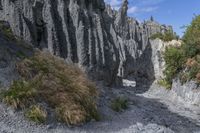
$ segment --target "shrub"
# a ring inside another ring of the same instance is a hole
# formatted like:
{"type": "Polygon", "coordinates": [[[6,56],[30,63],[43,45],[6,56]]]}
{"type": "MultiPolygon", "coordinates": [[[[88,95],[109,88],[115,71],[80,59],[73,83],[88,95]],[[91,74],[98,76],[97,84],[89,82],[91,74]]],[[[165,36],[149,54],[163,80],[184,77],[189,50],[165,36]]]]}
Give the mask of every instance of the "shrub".
{"type": "Polygon", "coordinates": [[[5,92],[3,97],[3,101],[10,105],[14,106],[16,108],[28,108],[32,105],[39,104],[43,101],[49,106],[56,111],[58,118],[68,124],[79,124],[87,121],[91,119],[95,119],[98,120],[98,114],[96,105],[97,91],[95,86],[92,82],[88,80],[86,75],[76,66],[64,63],[64,60],[58,58],[46,52],[36,52],[34,56],[30,58],[25,59],[21,62],[16,65],[16,68],[22,77],[24,81],[15,81],[7,92],[5,92]]]}
{"type": "Polygon", "coordinates": [[[153,40],[158,38],[159,39],[163,39],[163,34],[161,33],[158,33],[154,34],[149,38],[153,40]]]}
{"type": "Polygon", "coordinates": [[[158,85],[159,85],[167,89],[170,89],[171,87],[171,83],[170,83],[164,79],[162,79],[158,81],[158,85]]]}
{"type": "Polygon", "coordinates": [[[189,26],[188,25],[185,33],[183,37],[183,41],[189,46],[193,47],[199,51],[200,47],[200,15],[199,15],[195,17],[189,26]]]}
{"type": "Polygon", "coordinates": [[[123,110],[128,108],[128,100],[124,98],[120,97],[117,98],[111,101],[111,107],[114,111],[119,112],[123,110]]]}
{"type": "Polygon", "coordinates": [[[200,73],[199,71],[196,75],[196,79],[199,84],[200,82],[200,73]]]}
{"type": "Polygon", "coordinates": [[[187,72],[182,72],[179,74],[179,78],[182,85],[187,82],[190,78],[189,73],[187,72]]]}
{"type": "Polygon", "coordinates": [[[4,92],[3,93],[3,102],[4,102],[11,106],[15,109],[19,109],[17,108],[23,109],[32,104],[33,102],[34,104],[34,98],[36,95],[36,91],[35,89],[31,87],[31,83],[24,81],[14,81],[9,90],[4,92]]]}
{"type": "Polygon", "coordinates": [[[183,68],[183,64],[184,66],[185,58],[182,50],[180,47],[179,49],[174,47],[168,47],[165,52],[164,55],[164,59],[166,63],[166,67],[164,71],[166,83],[167,82],[171,84],[173,79],[174,77],[175,79],[176,74],[182,70],[183,68]]]}
{"type": "Polygon", "coordinates": [[[177,39],[177,37],[172,31],[168,31],[164,33],[158,33],[154,34],[149,38],[153,40],[158,38],[166,42],[173,41],[171,40],[177,39]]]}
{"type": "Polygon", "coordinates": [[[26,57],[27,57],[25,53],[21,51],[17,51],[16,54],[17,57],[23,59],[26,57]]]}
{"type": "Polygon", "coordinates": [[[38,105],[33,105],[35,106],[30,107],[25,114],[26,117],[35,122],[40,123],[44,123],[46,121],[47,117],[47,112],[42,107],[38,105]]]}
{"type": "Polygon", "coordinates": [[[179,48],[175,48],[173,47],[167,48],[165,54],[164,52],[164,57],[166,64],[166,68],[164,72],[166,78],[165,80],[169,83],[171,83],[173,78],[180,72],[179,77],[180,78],[182,83],[184,83],[192,79],[199,81],[200,63],[200,16],[196,16],[193,20],[191,24],[188,26],[187,27],[186,31],[183,37],[183,43],[181,47],[179,48]]]}
{"type": "Polygon", "coordinates": [[[195,47],[197,46],[183,43],[182,48],[183,48],[185,57],[190,58],[194,57],[195,56],[199,53],[200,50],[195,47]]]}
{"type": "Polygon", "coordinates": [[[193,20],[189,26],[188,25],[185,33],[183,37],[185,52],[187,57],[193,57],[200,53],[200,15],[198,16],[196,16],[193,20]]]}
{"type": "Polygon", "coordinates": [[[196,65],[192,66],[189,71],[189,78],[191,79],[195,79],[197,74],[200,72],[200,67],[197,63],[196,65]]]}
{"type": "Polygon", "coordinates": [[[8,40],[12,40],[12,41],[16,40],[16,39],[10,27],[9,23],[8,23],[4,21],[0,21],[0,30],[8,40]]]}

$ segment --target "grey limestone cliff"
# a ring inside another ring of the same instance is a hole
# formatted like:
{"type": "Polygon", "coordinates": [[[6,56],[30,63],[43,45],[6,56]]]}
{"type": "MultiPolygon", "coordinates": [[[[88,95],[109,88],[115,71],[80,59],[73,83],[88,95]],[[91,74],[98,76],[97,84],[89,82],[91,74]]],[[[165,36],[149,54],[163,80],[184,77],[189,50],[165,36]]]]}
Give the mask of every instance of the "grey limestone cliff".
{"type": "Polygon", "coordinates": [[[36,47],[42,49],[46,48],[52,53],[72,62],[77,63],[81,66],[90,74],[96,78],[105,80],[108,85],[115,83],[118,75],[120,77],[125,77],[131,74],[143,76],[149,79],[153,79],[154,71],[151,59],[152,50],[149,39],[152,34],[159,32],[164,32],[167,30],[171,30],[171,27],[159,24],[151,19],[151,20],[140,23],[135,19],[127,17],[128,1],[124,0],[123,4],[119,11],[112,10],[110,6],[105,5],[104,0],[0,0],[0,20],[8,21],[15,35],[31,43],[36,47]]]}

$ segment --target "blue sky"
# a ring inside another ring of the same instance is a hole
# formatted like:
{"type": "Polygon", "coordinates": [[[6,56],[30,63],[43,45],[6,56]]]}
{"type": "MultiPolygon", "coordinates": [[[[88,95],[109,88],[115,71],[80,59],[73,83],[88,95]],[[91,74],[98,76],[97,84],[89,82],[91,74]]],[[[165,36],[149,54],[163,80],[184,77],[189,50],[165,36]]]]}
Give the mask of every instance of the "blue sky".
{"type": "MultiPolygon", "coordinates": [[[[191,21],[195,14],[197,15],[200,14],[200,0],[129,0],[129,8],[128,15],[137,19],[141,21],[149,19],[151,15],[153,16],[155,20],[162,24],[172,25],[174,30],[178,35],[182,36],[185,29],[180,27],[187,26],[191,21]]],[[[118,10],[122,2],[122,0],[105,0],[105,2],[111,4],[112,7],[118,10]]]]}

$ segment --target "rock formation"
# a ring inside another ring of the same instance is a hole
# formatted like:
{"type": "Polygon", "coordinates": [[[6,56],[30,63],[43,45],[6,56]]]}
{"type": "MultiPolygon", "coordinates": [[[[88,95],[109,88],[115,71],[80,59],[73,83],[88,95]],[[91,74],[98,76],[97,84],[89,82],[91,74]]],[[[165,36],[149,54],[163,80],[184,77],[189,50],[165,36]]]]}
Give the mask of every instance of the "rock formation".
{"type": "Polygon", "coordinates": [[[182,41],[180,40],[174,40],[167,42],[165,42],[159,39],[154,39],[156,40],[151,40],[150,43],[152,50],[152,55],[151,60],[153,64],[154,68],[154,73],[155,73],[154,75],[156,80],[159,80],[164,79],[164,75],[163,72],[165,68],[165,62],[163,56],[164,51],[165,53],[166,48],[171,46],[176,47],[180,47],[182,43],[182,41]]]}
{"type": "Polygon", "coordinates": [[[131,74],[144,76],[149,79],[153,79],[154,71],[151,59],[152,55],[152,51],[149,38],[152,34],[159,32],[164,32],[171,29],[171,27],[159,24],[153,20],[145,21],[144,23],[140,23],[136,20],[127,16],[128,5],[128,1],[124,0],[122,6],[118,12],[111,9],[111,6],[106,6],[103,0],[0,0],[0,20],[8,21],[15,35],[31,43],[36,47],[42,49],[47,48],[52,53],[72,62],[77,63],[82,66],[91,75],[96,78],[105,80],[108,85],[112,84],[117,81],[117,76],[125,77],[131,74]]]}

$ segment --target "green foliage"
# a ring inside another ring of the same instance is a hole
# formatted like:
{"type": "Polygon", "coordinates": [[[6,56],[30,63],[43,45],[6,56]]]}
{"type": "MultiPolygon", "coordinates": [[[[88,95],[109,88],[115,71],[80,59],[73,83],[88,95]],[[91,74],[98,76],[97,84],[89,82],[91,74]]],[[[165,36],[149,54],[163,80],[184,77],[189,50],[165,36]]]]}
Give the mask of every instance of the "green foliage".
{"type": "Polygon", "coordinates": [[[16,39],[8,23],[4,21],[0,21],[0,30],[8,40],[16,40],[16,39]]]}
{"type": "Polygon", "coordinates": [[[173,41],[171,40],[177,39],[177,37],[173,32],[169,31],[165,32],[164,34],[160,33],[157,33],[151,36],[151,37],[149,38],[153,40],[158,38],[166,42],[173,41]]]}
{"type": "Polygon", "coordinates": [[[25,53],[22,51],[17,51],[16,56],[22,59],[26,57],[27,57],[25,53]]]}
{"type": "Polygon", "coordinates": [[[47,117],[47,113],[41,106],[35,105],[33,106],[32,106],[26,111],[25,116],[29,119],[37,123],[44,123],[46,121],[47,117]]]}
{"type": "Polygon", "coordinates": [[[167,89],[170,89],[171,87],[171,83],[170,83],[164,79],[158,81],[158,85],[159,85],[167,89]]]}
{"type": "Polygon", "coordinates": [[[200,47],[200,15],[199,15],[195,17],[192,22],[187,28],[185,33],[183,37],[183,41],[188,45],[195,45],[191,47],[193,47],[197,48],[199,51],[200,47]]]}
{"type": "Polygon", "coordinates": [[[191,23],[187,28],[185,33],[183,37],[183,43],[181,47],[177,48],[173,47],[167,48],[164,54],[164,58],[166,63],[166,68],[164,72],[166,78],[165,79],[167,82],[171,84],[172,83],[172,79],[179,73],[179,77],[182,83],[182,84],[192,79],[197,80],[199,83],[200,79],[200,16],[196,16],[191,23]],[[188,71],[183,71],[183,70],[187,70],[188,71]]]}
{"type": "Polygon", "coordinates": [[[128,108],[128,100],[124,98],[120,97],[117,98],[113,100],[112,99],[111,106],[111,107],[114,111],[119,112],[123,110],[128,108]]]}
{"type": "Polygon", "coordinates": [[[189,73],[189,79],[193,79],[197,77],[195,76],[199,73],[200,69],[200,66],[199,65],[195,65],[191,67],[189,73]]]}
{"type": "Polygon", "coordinates": [[[31,83],[24,81],[14,81],[14,83],[13,83],[8,91],[2,92],[3,98],[3,102],[4,102],[16,109],[19,108],[23,109],[28,106],[34,102],[34,98],[36,95],[36,91],[32,86],[31,88],[31,83]]]}
{"type": "Polygon", "coordinates": [[[163,34],[161,33],[158,33],[154,34],[149,38],[153,40],[159,38],[157,39],[162,39],[163,38],[163,34]]]}
{"type": "Polygon", "coordinates": [[[166,50],[164,54],[164,59],[166,63],[166,67],[164,72],[165,76],[165,78],[166,82],[171,83],[172,83],[172,79],[175,78],[176,74],[182,70],[184,62],[185,62],[185,57],[183,53],[183,50],[181,48],[169,47],[167,48],[166,49],[166,50]]]}
{"type": "Polygon", "coordinates": [[[182,72],[179,74],[179,78],[182,85],[187,82],[190,78],[189,73],[187,72],[182,72]]]}
{"type": "Polygon", "coordinates": [[[189,58],[193,57],[199,53],[199,49],[197,49],[195,45],[189,45],[185,43],[182,44],[182,49],[183,47],[185,57],[189,58]]]}
{"type": "Polygon", "coordinates": [[[189,57],[193,57],[197,55],[198,54],[200,54],[200,16],[196,16],[191,23],[187,28],[185,33],[183,37],[184,45],[183,45],[185,49],[186,56],[189,58],[189,57]]]}

